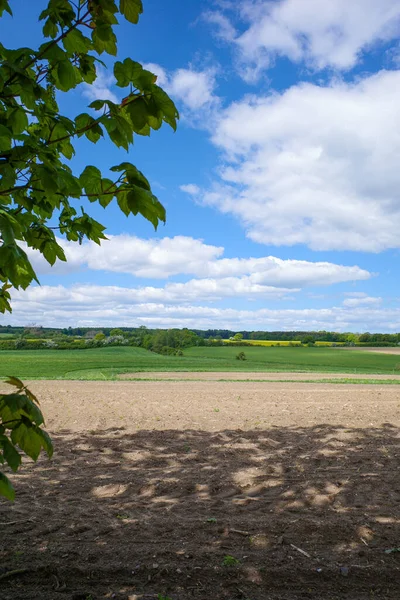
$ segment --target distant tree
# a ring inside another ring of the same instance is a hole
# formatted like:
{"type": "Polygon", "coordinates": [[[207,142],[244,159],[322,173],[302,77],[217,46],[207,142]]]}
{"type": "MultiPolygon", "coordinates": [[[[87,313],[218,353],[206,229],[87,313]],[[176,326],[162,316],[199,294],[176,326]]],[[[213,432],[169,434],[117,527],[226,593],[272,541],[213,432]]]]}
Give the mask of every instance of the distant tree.
{"type": "Polygon", "coordinates": [[[349,334],[346,334],[346,339],[345,341],[350,344],[354,345],[359,342],[359,338],[358,334],[351,333],[347,333],[349,334]]]}
{"type": "Polygon", "coordinates": [[[236,333],[233,337],[233,341],[242,341],[243,339],[243,334],[241,333],[236,333]]]}
{"type": "Polygon", "coordinates": [[[359,336],[359,342],[366,343],[371,342],[371,334],[368,332],[364,333],[359,336]]]}
{"type": "Polygon", "coordinates": [[[110,331],[110,336],[124,336],[124,332],[120,329],[119,328],[115,328],[110,331]]]}
{"type": "Polygon", "coordinates": [[[93,339],[94,339],[95,342],[100,342],[104,341],[106,337],[104,333],[100,332],[101,333],[96,333],[96,334],[93,339]]]}

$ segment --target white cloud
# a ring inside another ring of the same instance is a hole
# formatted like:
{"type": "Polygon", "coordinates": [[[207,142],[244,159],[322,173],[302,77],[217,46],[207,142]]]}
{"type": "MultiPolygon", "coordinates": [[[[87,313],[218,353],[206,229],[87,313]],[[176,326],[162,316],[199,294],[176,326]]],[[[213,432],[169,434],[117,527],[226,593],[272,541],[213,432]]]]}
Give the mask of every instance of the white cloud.
{"type": "Polygon", "coordinates": [[[112,92],[111,88],[115,83],[115,79],[112,74],[101,66],[97,66],[97,77],[93,84],[84,83],[82,94],[91,101],[98,100],[109,100],[117,104],[119,101],[116,95],[112,92]]]}
{"type": "Polygon", "coordinates": [[[217,11],[209,11],[202,14],[203,20],[215,26],[217,31],[217,36],[221,38],[226,41],[233,42],[237,36],[237,32],[235,28],[232,24],[228,17],[222,13],[217,11]]]}
{"type": "Polygon", "coordinates": [[[280,259],[272,256],[257,258],[222,258],[224,248],[205,244],[202,240],[181,236],[148,240],[126,235],[112,236],[100,246],[92,242],[85,242],[80,246],[72,242],[59,240],[66,253],[67,263],[58,262],[51,268],[38,252],[28,249],[28,253],[33,265],[39,276],[43,274],[69,272],[85,267],[89,269],[131,274],[137,277],[165,279],[175,275],[192,275],[210,280],[232,278],[246,278],[246,285],[297,288],[312,286],[330,285],[342,282],[359,281],[369,279],[372,274],[357,266],[348,266],[331,263],[280,259]]]}
{"type": "Polygon", "coordinates": [[[180,188],[182,191],[194,196],[199,194],[200,192],[200,187],[195,184],[187,184],[185,185],[181,185],[180,188]]]}
{"type": "Polygon", "coordinates": [[[400,329],[400,308],[385,309],[372,306],[314,308],[241,310],[197,305],[146,301],[136,294],[135,290],[113,286],[78,286],[68,288],[61,286],[32,287],[25,291],[14,292],[13,297],[14,310],[12,315],[6,315],[4,319],[5,323],[23,324],[35,322],[45,326],[114,326],[118,325],[133,326],[146,325],[150,327],[173,327],[214,328],[280,330],[309,330],[366,331],[395,331],[400,329]]]}
{"type": "Polygon", "coordinates": [[[216,85],[216,71],[213,67],[202,70],[191,68],[183,68],[168,72],[158,64],[152,63],[146,63],[143,66],[158,76],[158,82],[173,99],[182,103],[188,109],[194,112],[208,108],[216,107],[219,103],[219,99],[214,93],[216,85]]]}
{"type": "Polygon", "coordinates": [[[374,297],[364,296],[362,297],[355,297],[344,300],[343,305],[347,307],[372,306],[377,306],[382,304],[383,299],[380,297],[374,297]]]}
{"type": "Polygon", "coordinates": [[[398,194],[400,187],[400,115],[396,100],[400,94],[400,71],[383,71],[352,84],[335,81],[325,88],[303,82],[283,92],[261,97],[248,97],[220,112],[213,140],[223,153],[223,163],[220,169],[220,181],[202,196],[205,204],[216,206],[221,212],[234,214],[243,224],[250,238],[260,243],[282,245],[305,244],[315,250],[356,250],[378,252],[385,249],[399,247],[400,209],[398,194]]]}
{"type": "Polygon", "coordinates": [[[243,0],[238,8],[242,23],[242,33],[238,36],[232,24],[222,12],[206,13],[206,19],[217,26],[219,36],[235,44],[241,65],[241,73],[246,80],[250,81],[258,78],[262,71],[272,66],[277,56],[284,56],[297,63],[304,62],[311,67],[318,70],[327,67],[340,70],[352,69],[362,58],[362,53],[373,45],[397,38],[400,31],[400,5],[398,0],[301,0],[243,0]]]}
{"type": "MultiPolygon", "coordinates": [[[[294,292],[300,290],[266,286],[255,284],[248,278],[224,278],[219,280],[211,279],[194,279],[184,283],[168,283],[163,287],[144,286],[142,287],[126,288],[115,286],[83,285],[77,284],[67,290],[62,286],[43,286],[31,288],[34,292],[27,294],[30,301],[39,303],[50,301],[56,307],[69,303],[64,296],[65,294],[78,306],[93,302],[92,297],[96,297],[95,302],[101,301],[105,305],[117,303],[129,305],[145,303],[162,303],[162,305],[196,303],[203,301],[208,301],[212,302],[231,297],[246,297],[250,299],[261,298],[284,298],[287,292],[294,292]]],[[[27,297],[23,294],[16,294],[15,298],[27,297]]]]}
{"type": "MultiPolygon", "coordinates": [[[[112,236],[100,246],[92,242],[85,242],[81,245],[59,239],[58,241],[65,251],[67,263],[56,262],[58,270],[76,270],[85,265],[90,269],[127,273],[140,277],[165,279],[172,275],[183,273],[197,273],[205,262],[216,260],[223,252],[223,248],[204,244],[202,240],[183,236],[147,239],[123,235],[112,236]]],[[[56,272],[44,260],[38,252],[28,249],[29,256],[35,269],[39,274],[44,273],[56,272]]]]}
{"type": "Polygon", "coordinates": [[[194,71],[186,69],[178,69],[173,75],[168,86],[171,94],[181,100],[192,110],[197,110],[207,105],[212,104],[215,99],[213,92],[215,85],[215,74],[213,70],[203,71],[194,71]]]}

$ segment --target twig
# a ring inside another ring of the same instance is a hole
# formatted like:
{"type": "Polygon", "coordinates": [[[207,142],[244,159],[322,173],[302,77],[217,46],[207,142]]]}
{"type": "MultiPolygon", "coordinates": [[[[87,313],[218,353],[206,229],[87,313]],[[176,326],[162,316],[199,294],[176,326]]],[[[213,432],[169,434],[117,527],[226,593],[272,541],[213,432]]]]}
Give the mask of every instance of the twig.
{"type": "Polygon", "coordinates": [[[230,529],[229,531],[233,533],[234,533],[245,536],[249,536],[251,534],[247,531],[246,531],[235,529],[230,529]]]}
{"type": "Polygon", "coordinates": [[[294,549],[301,553],[303,555],[309,558],[311,558],[311,555],[305,551],[291,543],[290,546],[294,549]]]}
{"type": "Polygon", "coordinates": [[[0,575],[0,581],[5,579],[11,577],[22,574],[27,572],[29,570],[26,568],[21,568],[23,569],[18,569],[6,572],[6,573],[0,575]]]}

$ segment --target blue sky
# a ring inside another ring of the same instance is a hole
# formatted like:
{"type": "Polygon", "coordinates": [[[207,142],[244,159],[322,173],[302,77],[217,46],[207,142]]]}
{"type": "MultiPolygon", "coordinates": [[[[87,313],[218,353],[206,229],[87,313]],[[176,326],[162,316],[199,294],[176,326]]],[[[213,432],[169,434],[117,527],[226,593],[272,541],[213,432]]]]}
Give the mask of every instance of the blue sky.
{"type": "MultiPolygon", "coordinates": [[[[156,232],[143,218],[127,218],[112,204],[106,211],[92,204],[90,213],[106,225],[110,239],[99,248],[89,242],[80,247],[63,242],[69,260],[50,269],[37,255],[31,255],[42,285],[14,294],[14,314],[2,317],[2,323],[34,323],[50,326],[129,326],[252,329],[330,329],[342,331],[400,331],[400,235],[400,108],[400,0],[329,0],[244,0],[240,3],[227,0],[170,1],[144,0],[145,11],[137,27],[125,22],[118,27],[119,59],[130,56],[154,71],[181,111],[181,120],[176,134],[166,127],[149,138],[137,138],[128,158],[151,180],[153,189],[167,209],[167,223],[156,232]]],[[[37,15],[44,2],[13,1],[14,20],[6,16],[0,24],[2,43],[10,47],[21,45],[37,46],[42,40],[37,15]]],[[[61,110],[74,117],[94,98],[120,98],[112,76],[112,60],[107,59],[109,70],[100,72],[96,83],[59,96],[61,110]]],[[[80,139],[73,165],[78,174],[88,162],[104,171],[125,159],[126,153],[100,141],[96,147],[80,139]]]]}

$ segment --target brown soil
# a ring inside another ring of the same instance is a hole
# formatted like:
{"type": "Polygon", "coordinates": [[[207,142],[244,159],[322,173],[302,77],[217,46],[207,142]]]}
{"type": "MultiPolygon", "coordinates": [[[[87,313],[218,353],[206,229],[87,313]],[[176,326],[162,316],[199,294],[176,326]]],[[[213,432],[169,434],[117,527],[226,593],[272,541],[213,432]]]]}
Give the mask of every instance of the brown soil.
{"type": "Polygon", "coordinates": [[[27,465],[13,478],[18,494],[14,505],[0,500],[0,600],[82,600],[112,598],[119,600],[156,600],[159,593],[174,600],[270,600],[398,599],[400,580],[400,553],[384,551],[400,546],[400,480],[399,476],[400,402],[396,387],[313,384],[182,382],[46,382],[32,382],[31,387],[40,397],[55,444],[55,455],[51,462],[42,457],[37,465],[27,465]],[[223,566],[228,555],[240,561],[235,565],[223,566]]]}

